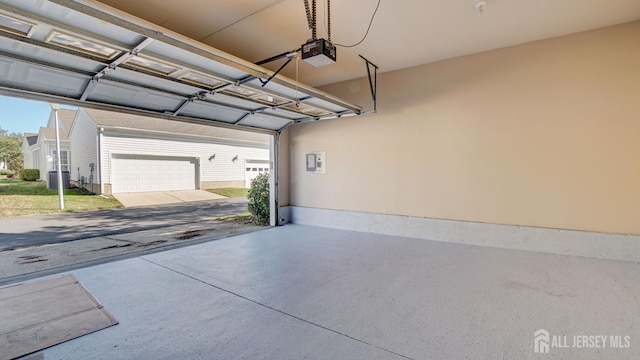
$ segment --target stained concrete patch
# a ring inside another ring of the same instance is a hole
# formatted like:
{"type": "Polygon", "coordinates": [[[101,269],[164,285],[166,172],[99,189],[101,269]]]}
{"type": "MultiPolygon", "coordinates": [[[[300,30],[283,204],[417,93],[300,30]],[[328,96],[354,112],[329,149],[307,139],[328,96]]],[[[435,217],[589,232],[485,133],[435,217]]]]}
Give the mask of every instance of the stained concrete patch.
{"type": "Polygon", "coordinates": [[[116,199],[122,203],[124,207],[130,207],[158,205],[210,200],[224,199],[226,197],[201,190],[183,190],[179,191],[150,192],[128,193],[112,194],[116,199]]]}
{"type": "Polygon", "coordinates": [[[0,288],[0,334],[0,359],[5,360],[13,359],[115,325],[119,322],[69,273],[61,277],[29,283],[23,283],[11,286],[0,288]]]}

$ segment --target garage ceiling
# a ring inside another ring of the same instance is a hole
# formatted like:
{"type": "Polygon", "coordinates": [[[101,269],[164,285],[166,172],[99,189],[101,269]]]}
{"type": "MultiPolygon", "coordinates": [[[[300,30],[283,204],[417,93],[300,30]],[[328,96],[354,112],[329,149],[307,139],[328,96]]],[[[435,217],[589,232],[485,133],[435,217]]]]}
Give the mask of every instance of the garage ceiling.
{"type": "MultiPolygon", "coordinates": [[[[315,69],[302,62],[299,71],[300,81],[313,87],[367,75],[358,53],[378,64],[382,73],[459,56],[628,22],[640,19],[640,0],[487,0],[484,17],[480,17],[475,6],[476,0],[426,0],[402,1],[382,0],[367,39],[356,48],[338,48],[338,63],[315,69]]],[[[105,3],[252,62],[258,61],[298,47],[310,38],[302,0],[134,0],[99,0],[105,3]]],[[[353,44],[362,38],[379,0],[332,0],[331,5],[332,40],[336,43],[353,44]]],[[[326,37],[324,6],[327,0],[318,0],[318,37],[326,37]]],[[[283,74],[295,79],[295,69],[290,64],[283,74]]],[[[275,62],[270,67],[275,70],[282,62],[275,62]]]]}
{"type": "MultiPolygon", "coordinates": [[[[18,20],[36,25],[29,37],[0,31],[0,93],[85,106],[121,110],[174,119],[271,132],[297,122],[363,113],[359,107],[304,85],[318,86],[367,75],[360,54],[373,61],[385,72],[468,54],[632,21],[640,19],[640,0],[535,0],[487,0],[484,17],[479,16],[474,0],[393,2],[389,0],[366,0],[332,1],[332,42],[345,45],[356,43],[363,38],[376,7],[380,4],[368,36],[360,45],[350,48],[338,47],[338,63],[319,68],[300,62],[299,71],[291,64],[281,74],[263,88],[262,84],[285,60],[265,64],[271,71],[251,64],[277,54],[299,48],[310,36],[302,0],[99,0],[0,0],[0,10],[6,15],[21,13],[18,20]],[[112,49],[113,53],[89,54],[61,46],[60,42],[71,41],[70,36],[112,49]],[[146,20],[132,19],[130,14],[146,20]]],[[[318,37],[326,37],[326,0],[318,0],[318,37]]],[[[0,29],[10,24],[0,18],[0,29]]]]}
{"type": "Polygon", "coordinates": [[[95,107],[194,122],[201,122],[234,128],[268,132],[278,131],[293,123],[361,114],[361,108],[310,87],[280,76],[270,79],[273,72],[223,52],[92,1],[52,0],[0,0],[0,93],[88,107],[95,107]]]}

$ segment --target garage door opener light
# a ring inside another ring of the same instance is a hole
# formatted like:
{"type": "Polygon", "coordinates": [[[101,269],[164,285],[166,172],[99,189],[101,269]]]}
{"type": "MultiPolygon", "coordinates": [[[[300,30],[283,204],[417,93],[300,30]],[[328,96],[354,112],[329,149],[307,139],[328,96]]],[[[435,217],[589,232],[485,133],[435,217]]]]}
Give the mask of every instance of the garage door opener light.
{"type": "Polygon", "coordinates": [[[308,0],[304,0],[305,9],[309,28],[312,30],[312,35],[311,39],[301,46],[302,60],[315,67],[319,67],[335,63],[337,58],[336,48],[331,42],[330,0],[327,0],[327,34],[328,40],[317,38],[316,9],[316,0],[312,0],[311,8],[308,0]]]}
{"type": "Polygon", "coordinates": [[[481,0],[482,1],[477,1],[475,4],[475,6],[478,11],[478,16],[483,17],[485,13],[484,8],[487,4],[487,1],[481,0]]]}

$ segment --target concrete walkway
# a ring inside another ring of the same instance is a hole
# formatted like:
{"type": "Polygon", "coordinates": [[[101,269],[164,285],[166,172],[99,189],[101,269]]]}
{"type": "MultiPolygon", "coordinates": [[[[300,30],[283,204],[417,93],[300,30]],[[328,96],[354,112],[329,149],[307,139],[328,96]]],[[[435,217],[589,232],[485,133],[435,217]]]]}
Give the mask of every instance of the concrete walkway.
{"type": "Polygon", "coordinates": [[[44,359],[383,359],[640,359],[640,264],[463,245],[294,225],[288,225],[220,240],[72,271],[79,280],[121,324],[41,351],[44,359]],[[534,332],[543,329],[566,342],[567,347],[552,346],[565,343],[550,342],[549,354],[537,354],[534,347],[534,332]],[[593,348],[584,336],[606,336],[606,347],[593,348]]]}
{"type": "Polygon", "coordinates": [[[130,193],[124,193],[112,194],[116,199],[122,203],[124,207],[131,207],[155,205],[173,204],[177,203],[210,200],[223,199],[226,197],[203,190],[183,190],[179,191],[146,192],[130,193]]]}

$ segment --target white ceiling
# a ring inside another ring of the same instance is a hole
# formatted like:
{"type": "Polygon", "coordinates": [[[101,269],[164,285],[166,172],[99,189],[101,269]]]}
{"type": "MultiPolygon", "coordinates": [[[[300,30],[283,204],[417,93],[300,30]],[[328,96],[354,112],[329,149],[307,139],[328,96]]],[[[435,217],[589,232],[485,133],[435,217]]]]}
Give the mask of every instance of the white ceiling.
{"type": "MultiPolygon", "coordinates": [[[[478,16],[474,0],[428,0],[400,1],[382,0],[367,40],[356,48],[338,48],[338,63],[321,68],[314,68],[300,61],[298,80],[306,84],[317,86],[363,76],[367,73],[358,53],[380,66],[381,73],[454,57],[632,21],[640,19],[640,0],[489,0],[483,17],[478,16]]],[[[303,0],[101,0],[101,2],[252,62],[258,61],[299,47],[311,37],[306,20],[303,0]]],[[[379,0],[334,0],[331,4],[332,42],[342,44],[351,44],[361,40],[379,0]]],[[[318,0],[318,37],[326,37],[324,7],[327,0],[318,0]]],[[[295,64],[291,63],[282,74],[296,79],[295,64]]],[[[284,60],[265,65],[275,71],[284,60]]]]}

